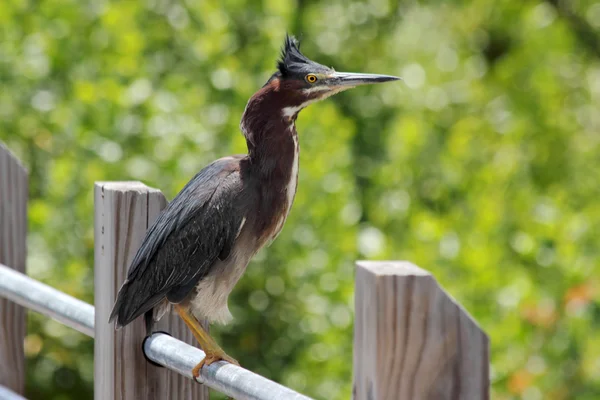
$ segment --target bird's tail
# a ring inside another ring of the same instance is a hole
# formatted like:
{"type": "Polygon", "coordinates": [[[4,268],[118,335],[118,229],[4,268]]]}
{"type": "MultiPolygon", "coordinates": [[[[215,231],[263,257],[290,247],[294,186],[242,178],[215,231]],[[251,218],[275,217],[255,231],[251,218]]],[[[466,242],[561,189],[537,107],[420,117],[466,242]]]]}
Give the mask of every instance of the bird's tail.
{"type": "Polygon", "coordinates": [[[164,295],[160,294],[154,296],[148,297],[141,295],[143,292],[136,281],[131,281],[126,280],[120,289],[108,321],[110,323],[115,322],[115,330],[125,326],[143,314],[149,314],[150,316],[146,316],[146,326],[151,328],[152,324],[147,321],[152,321],[153,313],[153,308],[164,299],[164,295]]]}
{"type": "Polygon", "coordinates": [[[108,323],[115,323],[115,329],[119,329],[127,323],[123,322],[124,318],[123,317],[123,313],[125,293],[127,290],[127,280],[122,286],[119,291],[108,321],[108,323]]]}

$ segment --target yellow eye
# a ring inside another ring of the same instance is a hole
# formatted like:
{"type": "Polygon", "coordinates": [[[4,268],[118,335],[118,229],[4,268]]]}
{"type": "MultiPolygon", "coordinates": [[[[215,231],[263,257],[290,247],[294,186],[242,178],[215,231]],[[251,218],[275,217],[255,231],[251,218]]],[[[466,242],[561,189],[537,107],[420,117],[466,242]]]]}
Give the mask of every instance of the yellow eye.
{"type": "Polygon", "coordinates": [[[306,77],[306,81],[310,83],[314,83],[317,82],[318,79],[316,75],[312,74],[308,74],[306,77]]]}

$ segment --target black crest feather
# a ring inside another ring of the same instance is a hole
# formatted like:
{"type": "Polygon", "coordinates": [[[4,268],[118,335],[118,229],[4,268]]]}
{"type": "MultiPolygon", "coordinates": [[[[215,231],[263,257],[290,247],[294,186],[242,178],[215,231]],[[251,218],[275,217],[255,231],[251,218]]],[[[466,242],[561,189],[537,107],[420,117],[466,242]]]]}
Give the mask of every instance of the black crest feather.
{"type": "Polygon", "coordinates": [[[293,36],[286,34],[284,45],[281,53],[281,57],[277,64],[278,69],[282,76],[285,77],[313,72],[317,69],[327,69],[327,68],[309,59],[300,52],[300,45],[297,39],[293,36]]]}

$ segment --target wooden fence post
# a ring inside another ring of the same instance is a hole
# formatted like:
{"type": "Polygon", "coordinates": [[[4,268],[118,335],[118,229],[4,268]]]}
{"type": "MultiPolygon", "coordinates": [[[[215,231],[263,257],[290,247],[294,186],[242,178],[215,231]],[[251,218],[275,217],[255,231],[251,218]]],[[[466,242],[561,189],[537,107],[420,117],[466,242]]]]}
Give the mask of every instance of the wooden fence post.
{"type": "MultiPolygon", "coordinates": [[[[25,272],[26,256],[27,210],[28,188],[28,172],[17,159],[0,142],[0,263],[23,273],[25,272]]],[[[25,360],[23,343],[26,332],[26,309],[6,299],[0,298],[0,385],[4,386],[17,393],[24,394],[25,372],[25,360]]]]}
{"type": "Polygon", "coordinates": [[[487,336],[463,308],[443,290],[429,273],[408,262],[371,262],[361,261],[357,263],[355,303],[354,364],[354,382],[353,391],[355,400],[392,400],[401,399],[470,400],[489,399],[489,341],[487,336]]]}
{"type": "MultiPolygon", "coordinates": [[[[96,400],[159,400],[163,399],[178,400],[201,400],[208,399],[208,389],[167,369],[154,366],[145,360],[142,350],[142,343],[146,333],[142,317],[117,332],[108,320],[116,295],[126,276],[127,269],[144,237],[146,230],[156,218],[167,203],[160,190],[150,188],[139,182],[100,182],[95,185],[95,315],[94,392],[96,400]]],[[[156,329],[166,331],[182,341],[195,345],[192,335],[181,320],[172,314],[164,317],[156,329]]]]}

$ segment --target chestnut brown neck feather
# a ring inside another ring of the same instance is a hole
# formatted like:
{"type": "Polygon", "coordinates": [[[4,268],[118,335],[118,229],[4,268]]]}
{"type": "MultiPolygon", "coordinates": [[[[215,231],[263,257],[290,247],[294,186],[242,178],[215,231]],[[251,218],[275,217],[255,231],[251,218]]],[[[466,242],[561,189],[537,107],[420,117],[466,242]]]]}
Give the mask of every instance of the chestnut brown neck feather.
{"type": "Polygon", "coordinates": [[[294,83],[283,83],[279,79],[275,79],[260,90],[249,100],[240,125],[247,142],[248,150],[248,174],[257,185],[260,200],[257,212],[257,230],[260,234],[262,243],[275,238],[282,228],[291,207],[295,195],[297,184],[299,147],[296,129],[294,124],[297,114],[289,116],[284,115],[283,109],[287,107],[296,107],[306,100],[299,90],[295,90],[291,87],[294,83]]]}
{"type": "Polygon", "coordinates": [[[295,126],[296,114],[291,117],[284,116],[283,109],[301,104],[305,101],[304,96],[293,89],[292,84],[281,82],[278,78],[274,80],[260,90],[249,100],[240,125],[247,142],[249,157],[251,164],[258,176],[273,181],[281,180],[283,184],[287,184],[289,180],[297,147],[297,132],[295,126]]]}

